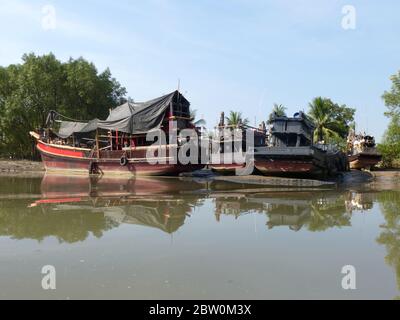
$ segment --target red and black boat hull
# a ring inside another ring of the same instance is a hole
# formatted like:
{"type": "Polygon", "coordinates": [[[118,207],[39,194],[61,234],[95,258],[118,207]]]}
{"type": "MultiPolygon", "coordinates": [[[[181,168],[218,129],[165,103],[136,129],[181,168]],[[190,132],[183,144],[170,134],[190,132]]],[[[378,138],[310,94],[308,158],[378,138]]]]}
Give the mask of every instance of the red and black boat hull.
{"type": "Polygon", "coordinates": [[[255,159],[255,166],[258,171],[265,175],[281,175],[285,176],[308,175],[316,175],[321,174],[322,170],[314,164],[313,158],[298,159],[288,158],[290,159],[269,157],[259,158],[259,157],[255,159]]]}
{"type": "Polygon", "coordinates": [[[205,167],[200,164],[192,164],[184,165],[179,163],[175,163],[168,160],[164,162],[152,163],[146,159],[145,151],[141,150],[126,152],[120,150],[116,151],[101,152],[99,158],[92,156],[92,152],[87,149],[74,148],[60,145],[53,145],[38,141],[37,148],[41,155],[46,171],[65,172],[87,174],[93,173],[137,176],[138,175],[153,176],[178,175],[181,173],[194,171],[205,167]],[[121,164],[121,157],[126,156],[126,163],[121,164]]]}

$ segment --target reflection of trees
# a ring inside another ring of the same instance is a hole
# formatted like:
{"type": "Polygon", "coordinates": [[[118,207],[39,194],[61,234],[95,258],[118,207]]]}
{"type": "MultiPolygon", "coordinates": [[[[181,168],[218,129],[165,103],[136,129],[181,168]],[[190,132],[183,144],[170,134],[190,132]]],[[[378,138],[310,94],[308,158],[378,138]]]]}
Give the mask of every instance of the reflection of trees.
{"type": "Polygon", "coordinates": [[[41,190],[40,188],[41,178],[32,178],[28,179],[19,177],[7,176],[2,176],[0,186],[0,194],[7,194],[11,195],[24,194],[36,194],[36,195],[40,194],[41,190]]]}
{"type": "Polygon", "coordinates": [[[116,226],[116,224],[110,220],[105,219],[103,215],[83,210],[76,210],[72,212],[47,210],[43,207],[38,207],[27,209],[28,201],[2,201],[0,204],[0,236],[9,236],[15,239],[22,239],[26,238],[40,241],[49,236],[54,236],[61,242],[65,242],[72,243],[85,240],[91,234],[98,238],[102,236],[104,232],[116,226]]]}
{"type": "Polygon", "coordinates": [[[345,199],[347,194],[340,194],[336,197],[332,197],[328,198],[323,197],[316,199],[312,199],[310,204],[311,212],[310,218],[307,224],[308,230],[313,231],[323,231],[335,227],[340,227],[351,226],[351,214],[346,210],[346,206],[345,199]]]}
{"type": "Polygon", "coordinates": [[[398,287],[400,291],[400,191],[385,191],[379,194],[378,199],[380,203],[382,212],[386,221],[381,227],[382,231],[377,240],[378,243],[383,245],[386,247],[387,253],[385,260],[387,264],[393,267],[396,273],[398,287]]]}
{"type": "Polygon", "coordinates": [[[237,219],[244,214],[252,213],[256,212],[260,213],[264,212],[263,211],[258,204],[254,204],[250,201],[246,197],[242,195],[238,195],[234,197],[227,195],[213,196],[215,205],[215,212],[216,220],[220,222],[221,215],[233,216],[237,219]]]}

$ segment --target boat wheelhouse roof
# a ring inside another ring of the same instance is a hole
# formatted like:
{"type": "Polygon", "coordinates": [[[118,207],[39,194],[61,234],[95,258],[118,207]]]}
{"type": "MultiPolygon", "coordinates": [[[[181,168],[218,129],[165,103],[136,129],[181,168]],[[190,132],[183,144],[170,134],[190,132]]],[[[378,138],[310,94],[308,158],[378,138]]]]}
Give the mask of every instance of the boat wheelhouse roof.
{"type": "Polygon", "coordinates": [[[94,119],[88,122],[74,121],[56,121],[59,119],[67,119],[53,110],[49,115],[48,120],[48,124],[54,123],[55,121],[60,123],[60,128],[53,132],[60,137],[65,139],[75,134],[92,132],[98,129],[103,129],[121,132],[131,134],[142,134],[160,128],[165,117],[167,110],[171,108],[172,113],[171,115],[179,117],[190,118],[190,103],[178,90],[147,102],[135,103],[128,102],[110,111],[109,117],[105,120],[94,119]]]}
{"type": "Polygon", "coordinates": [[[54,133],[61,138],[65,139],[71,136],[72,134],[77,133],[87,133],[92,132],[96,130],[98,125],[98,119],[95,119],[88,122],[80,122],[66,121],[62,121],[60,122],[60,126],[58,130],[59,131],[54,133]]]}
{"type": "Polygon", "coordinates": [[[291,134],[301,135],[310,140],[312,139],[312,135],[315,129],[314,123],[302,112],[298,112],[292,117],[272,117],[272,134],[278,136],[286,135],[291,134]]]}
{"type": "Polygon", "coordinates": [[[188,100],[178,91],[174,91],[174,92],[152,100],[145,102],[128,102],[110,111],[110,114],[106,121],[116,121],[120,120],[136,115],[143,115],[151,113],[160,109],[165,109],[165,107],[169,107],[172,103],[175,110],[179,116],[190,116],[189,108],[190,104],[188,100]]]}

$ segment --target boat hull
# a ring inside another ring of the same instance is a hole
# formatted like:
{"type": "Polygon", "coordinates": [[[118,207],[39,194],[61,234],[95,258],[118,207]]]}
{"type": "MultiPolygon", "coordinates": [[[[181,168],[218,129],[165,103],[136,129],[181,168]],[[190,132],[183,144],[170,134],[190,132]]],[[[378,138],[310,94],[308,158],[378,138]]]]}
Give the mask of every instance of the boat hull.
{"type": "Polygon", "coordinates": [[[238,171],[236,170],[244,169],[245,167],[245,165],[237,164],[211,164],[210,167],[211,170],[217,173],[225,175],[231,175],[236,173],[238,171]]]}
{"type": "Polygon", "coordinates": [[[341,153],[332,153],[311,147],[298,147],[282,148],[268,147],[266,148],[261,148],[255,152],[255,168],[263,174],[266,175],[270,175],[295,177],[299,176],[303,177],[322,178],[333,176],[339,172],[347,171],[348,165],[345,155],[341,153]]]}
{"type": "Polygon", "coordinates": [[[244,170],[247,171],[246,174],[253,174],[253,169],[247,170],[246,166],[250,167],[253,163],[253,160],[248,158],[249,155],[244,155],[243,153],[239,154],[229,153],[221,153],[219,154],[215,154],[211,155],[211,161],[208,167],[214,172],[224,175],[233,175],[240,174],[240,172],[244,170]],[[236,162],[236,156],[239,159],[236,162]]]}
{"type": "Polygon", "coordinates": [[[354,169],[358,170],[365,169],[370,169],[380,162],[382,160],[382,156],[379,154],[364,153],[360,153],[355,155],[349,156],[350,169],[354,169]]]}
{"type": "Polygon", "coordinates": [[[100,158],[91,157],[91,151],[87,150],[69,147],[51,145],[38,141],[37,148],[40,153],[46,171],[51,172],[81,174],[89,174],[93,173],[107,175],[149,176],[165,176],[178,175],[181,173],[194,171],[205,167],[200,164],[191,164],[185,165],[178,163],[173,163],[170,161],[165,161],[165,163],[151,163],[143,156],[143,150],[133,151],[128,153],[127,162],[125,165],[121,165],[120,159],[126,152],[122,151],[118,151],[100,155],[100,158]]]}
{"type": "Polygon", "coordinates": [[[312,160],[303,160],[281,159],[266,158],[264,159],[256,159],[255,164],[256,169],[262,173],[266,175],[277,175],[284,174],[288,175],[305,174],[313,174],[320,173],[321,170],[316,166],[314,165],[312,160]]]}

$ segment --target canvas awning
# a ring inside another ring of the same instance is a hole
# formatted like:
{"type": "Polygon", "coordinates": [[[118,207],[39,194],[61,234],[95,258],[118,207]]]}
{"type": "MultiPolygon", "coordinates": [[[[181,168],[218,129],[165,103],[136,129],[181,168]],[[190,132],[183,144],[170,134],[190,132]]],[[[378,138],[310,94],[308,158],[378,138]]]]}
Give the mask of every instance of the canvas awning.
{"type": "Polygon", "coordinates": [[[98,119],[94,119],[86,123],[84,122],[60,121],[60,127],[57,132],[53,132],[61,138],[65,139],[73,135],[74,134],[91,132],[96,130],[98,126],[98,119]]]}
{"type": "Polygon", "coordinates": [[[177,90],[171,93],[156,99],[141,103],[126,103],[118,107],[111,111],[109,117],[104,121],[99,121],[98,127],[103,129],[116,130],[127,133],[136,134],[145,133],[155,129],[159,129],[164,118],[166,110],[174,103],[179,103],[189,107],[190,103],[177,90]]]}
{"type": "MultiPolygon", "coordinates": [[[[171,105],[178,104],[189,110],[190,103],[184,96],[177,91],[146,102],[138,103],[134,103],[128,102],[112,110],[109,116],[106,120],[101,120],[95,119],[88,122],[60,121],[61,124],[58,132],[54,132],[61,138],[67,138],[73,134],[90,132],[98,129],[103,129],[122,132],[132,134],[139,134],[146,133],[152,130],[159,129],[161,126],[166,112],[171,105]]],[[[54,114],[52,114],[50,118],[54,120],[54,114]]]]}

